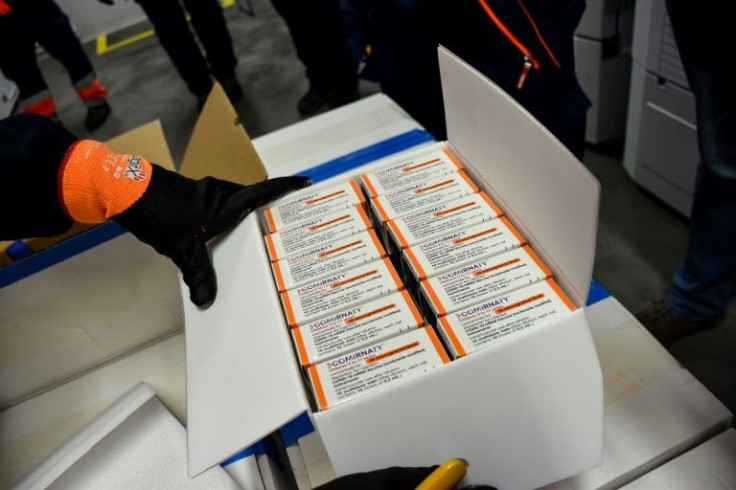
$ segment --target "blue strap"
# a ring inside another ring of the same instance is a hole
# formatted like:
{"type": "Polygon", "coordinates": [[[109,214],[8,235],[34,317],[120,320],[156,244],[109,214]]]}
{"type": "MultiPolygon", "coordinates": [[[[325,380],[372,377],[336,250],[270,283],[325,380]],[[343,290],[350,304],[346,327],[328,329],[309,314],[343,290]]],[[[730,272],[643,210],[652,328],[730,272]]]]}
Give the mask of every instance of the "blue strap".
{"type": "Polygon", "coordinates": [[[21,240],[12,242],[6,249],[6,252],[9,257],[16,261],[23,259],[33,254],[33,249],[25,242],[21,240]]]}
{"type": "Polygon", "coordinates": [[[414,129],[371,145],[356,151],[328,161],[298,173],[298,175],[310,177],[316,183],[325,180],[363,165],[405,150],[421,144],[434,141],[433,135],[424,130],[414,129]]]}
{"type": "Polygon", "coordinates": [[[219,466],[224,467],[235,462],[248,457],[252,455],[260,455],[266,453],[266,447],[263,441],[258,441],[258,442],[244,449],[238,453],[219,464],[221,465],[219,466]]]}
{"type": "Polygon", "coordinates": [[[110,221],[90,229],[44,250],[35,253],[17,263],[0,268],[0,289],[38,272],[114,238],[126,232],[117,223],[110,221]]]}
{"type": "Polygon", "coordinates": [[[301,438],[315,431],[315,429],[307,412],[306,411],[280,428],[281,438],[286,448],[294,444],[301,438]]]}
{"type": "Polygon", "coordinates": [[[609,292],[598,282],[594,279],[591,279],[591,284],[587,301],[586,306],[590,306],[598,302],[611,296],[609,292]]]}

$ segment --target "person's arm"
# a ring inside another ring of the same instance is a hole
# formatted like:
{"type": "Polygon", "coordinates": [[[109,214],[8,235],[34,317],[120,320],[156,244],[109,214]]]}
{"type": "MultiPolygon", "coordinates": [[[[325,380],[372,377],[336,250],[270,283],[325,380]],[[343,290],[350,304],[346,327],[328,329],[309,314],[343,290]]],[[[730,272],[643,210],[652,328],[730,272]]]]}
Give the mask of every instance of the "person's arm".
{"type": "Polygon", "coordinates": [[[60,125],[40,116],[18,115],[0,121],[0,240],[55,235],[67,230],[73,221],[95,224],[112,218],[139,239],[173,260],[180,269],[190,290],[190,298],[196,306],[207,307],[214,301],[217,289],[215,274],[206,246],[208,240],[234,226],[250,212],[272,200],[311,184],[310,180],[303,177],[274,178],[248,187],[209,177],[197,181],[187,178],[149,162],[142,156],[117,153],[103,143],[91,140],[78,140],[60,125]]]}

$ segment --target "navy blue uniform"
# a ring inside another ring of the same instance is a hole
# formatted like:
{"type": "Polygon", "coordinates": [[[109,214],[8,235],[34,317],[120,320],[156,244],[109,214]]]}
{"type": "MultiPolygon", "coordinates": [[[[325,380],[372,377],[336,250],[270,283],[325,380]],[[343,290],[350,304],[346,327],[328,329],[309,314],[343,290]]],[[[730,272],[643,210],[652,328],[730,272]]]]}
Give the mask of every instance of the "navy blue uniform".
{"type": "Polygon", "coordinates": [[[539,68],[530,69],[522,88],[517,86],[524,69],[524,55],[489,17],[478,0],[460,0],[453,2],[434,0],[373,0],[370,14],[377,39],[376,49],[380,64],[380,80],[383,91],[401,105],[416,119],[438,138],[446,139],[446,133],[436,48],[442,44],[491,79],[527,109],[577,156],[581,159],[584,148],[585,116],[590,104],[577,81],[574,69],[573,36],[585,7],[583,0],[486,0],[487,4],[516,39],[529,50],[539,63],[539,68]]]}

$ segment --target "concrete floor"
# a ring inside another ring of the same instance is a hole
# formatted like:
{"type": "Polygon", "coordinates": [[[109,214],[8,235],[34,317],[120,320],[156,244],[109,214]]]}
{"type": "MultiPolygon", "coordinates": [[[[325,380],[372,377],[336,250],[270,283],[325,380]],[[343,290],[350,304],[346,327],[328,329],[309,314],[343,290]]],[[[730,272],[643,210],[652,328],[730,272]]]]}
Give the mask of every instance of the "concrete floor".
{"type": "MultiPolygon", "coordinates": [[[[594,277],[632,312],[666,295],[670,280],[682,259],[687,242],[688,222],[637,186],[623,170],[621,159],[623,146],[621,141],[587,149],[583,162],[601,181],[603,191],[594,277]]],[[[175,161],[179,163],[197,115],[196,103],[155,38],[151,37],[98,57],[89,45],[90,55],[99,75],[109,90],[113,114],[104,126],[90,135],[83,128],[84,108],[76,98],[65,72],[55,60],[43,59],[42,69],[57,100],[57,109],[64,124],[80,137],[89,137],[102,140],[157,118],[161,121],[175,161]]],[[[237,73],[246,95],[235,107],[244,125],[253,138],[302,120],[295,108],[296,100],[308,89],[303,68],[296,57],[285,25],[267,0],[254,0],[257,18],[247,17],[233,8],[227,10],[226,15],[239,63],[237,73]]],[[[736,414],[736,306],[732,306],[723,324],[713,330],[693,335],[674,344],[669,351],[736,414]]],[[[363,96],[379,91],[374,84],[362,83],[363,96]]],[[[134,30],[139,33],[146,28],[137,25],[134,30]]]]}

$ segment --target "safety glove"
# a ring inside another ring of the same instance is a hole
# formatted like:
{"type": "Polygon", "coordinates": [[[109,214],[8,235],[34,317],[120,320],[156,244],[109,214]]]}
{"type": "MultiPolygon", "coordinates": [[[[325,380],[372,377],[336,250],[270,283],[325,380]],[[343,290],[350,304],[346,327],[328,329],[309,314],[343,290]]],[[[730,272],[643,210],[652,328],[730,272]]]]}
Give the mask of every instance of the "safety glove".
{"type": "Polygon", "coordinates": [[[153,164],[153,171],[148,189],[137,202],[121,213],[112,218],[142,241],[152,246],[158,252],[170,258],[179,268],[190,291],[190,299],[197,306],[206,308],[214,301],[217,290],[216,275],[206,246],[206,242],[237,224],[255,209],[292,191],[308,186],[312,182],[306,177],[284,177],[267,180],[250,186],[244,186],[210,177],[195,181],[153,164]]]}
{"type": "Polygon", "coordinates": [[[116,153],[104,143],[88,140],[80,140],[69,150],[60,170],[62,202],[68,215],[75,221],[94,224],[111,218],[143,242],[152,246],[157,252],[170,258],[179,268],[188,287],[191,301],[198,307],[207,308],[214,302],[217,291],[216,275],[206,246],[207,241],[237,224],[251,212],[261,206],[290,192],[311,185],[311,180],[305,177],[281,177],[246,186],[209,177],[199,180],[193,180],[148,162],[141,156],[116,153]]]}

